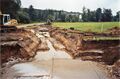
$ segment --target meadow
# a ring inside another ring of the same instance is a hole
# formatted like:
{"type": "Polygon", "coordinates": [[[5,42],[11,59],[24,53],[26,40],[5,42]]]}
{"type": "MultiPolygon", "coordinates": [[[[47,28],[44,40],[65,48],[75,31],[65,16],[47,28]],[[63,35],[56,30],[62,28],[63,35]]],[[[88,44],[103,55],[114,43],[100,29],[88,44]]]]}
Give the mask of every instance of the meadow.
{"type": "Polygon", "coordinates": [[[83,31],[87,31],[98,32],[104,32],[109,29],[116,26],[119,27],[120,27],[120,23],[118,22],[54,22],[53,25],[55,27],[67,28],[71,28],[71,27],[77,30],[83,31]]]}

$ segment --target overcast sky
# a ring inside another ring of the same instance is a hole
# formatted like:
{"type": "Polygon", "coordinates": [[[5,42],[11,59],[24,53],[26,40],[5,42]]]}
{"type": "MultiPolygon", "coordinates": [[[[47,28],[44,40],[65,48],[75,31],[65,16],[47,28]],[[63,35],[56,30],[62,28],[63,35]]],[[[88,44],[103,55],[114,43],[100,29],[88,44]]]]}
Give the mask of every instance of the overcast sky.
{"type": "Polygon", "coordinates": [[[34,8],[41,9],[50,9],[63,10],[67,11],[71,12],[69,11],[78,12],[82,12],[82,9],[84,5],[85,7],[90,9],[93,10],[94,10],[99,7],[102,8],[112,9],[114,15],[115,14],[116,14],[117,11],[120,11],[120,5],[119,7],[120,3],[120,0],[21,0],[22,4],[22,7],[26,7],[27,8],[31,5],[35,6],[34,7],[34,8]]]}

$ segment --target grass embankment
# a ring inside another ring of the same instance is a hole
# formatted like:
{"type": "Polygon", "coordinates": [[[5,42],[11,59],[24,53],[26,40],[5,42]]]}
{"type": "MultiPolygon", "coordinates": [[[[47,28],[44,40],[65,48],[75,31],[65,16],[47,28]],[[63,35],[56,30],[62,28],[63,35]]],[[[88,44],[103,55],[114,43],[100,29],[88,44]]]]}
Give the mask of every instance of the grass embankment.
{"type": "Polygon", "coordinates": [[[57,27],[68,28],[73,27],[75,29],[83,31],[87,31],[98,32],[104,32],[108,29],[116,26],[119,27],[120,27],[120,23],[118,22],[55,22],[54,24],[53,22],[53,26],[57,27]]]}

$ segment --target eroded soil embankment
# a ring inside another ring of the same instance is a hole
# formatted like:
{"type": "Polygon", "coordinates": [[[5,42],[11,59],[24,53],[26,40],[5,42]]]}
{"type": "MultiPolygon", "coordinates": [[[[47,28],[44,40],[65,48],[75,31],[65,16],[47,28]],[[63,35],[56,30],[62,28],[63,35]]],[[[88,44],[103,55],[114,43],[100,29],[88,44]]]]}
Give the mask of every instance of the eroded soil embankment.
{"type": "MultiPolygon", "coordinates": [[[[96,51],[96,56],[101,56],[101,58],[96,58],[96,61],[94,58],[93,61],[106,62],[104,63],[110,65],[114,64],[118,59],[119,61],[120,56],[119,49],[120,48],[119,45],[119,40],[98,40],[100,41],[94,40],[90,40],[92,41],[83,41],[83,50],[92,50],[90,49],[95,50],[101,50],[101,53],[97,53],[96,51]]],[[[95,55],[95,51],[92,55],[92,51],[91,53],[91,56],[93,55],[94,56],[95,55]]],[[[87,51],[86,54],[87,57],[87,53],[88,53],[88,56],[90,53],[89,51],[89,54],[87,51]]],[[[82,57],[82,54],[78,54],[81,55],[82,57]]],[[[85,56],[84,54],[83,56],[85,56]]]]}
{"type": "Polygon", "coordinates": [[[92,61],[101,62],[105,64],[109,70],[111,70],[111,73],[115,75],[117,75],[117,79],[120,78],[120,67],[119,69],[120,65],[120,61],[119,63],[120,55],[120,50],[119,52],[120,46],[119,39],[115,40],[114,39],[110,40],[95,40],[92,38],[100,36],[98,37],[100,37],[104,36],[102,37],[116,37],[120,36],[117,34],[120,33],[120,29],[119,28],[115,29],[112,30],[107,32],[107,33],[102,34],[98,33],[100,34],[92,33],[82,33],[75,30],[65,29],[55,28],[51,28],[50,31],[50,35],[54,38],[59,41],[63,44],[70,55],[74,57],[72,58],[79,58],[83,60],[87,60],[92,61]],[[107,66],[108,65],[111,65],[110,69],[109,66],[107,66]],[[87,37],[87,41],[86,39],[87,37]]]}
{"type": "MultiPolygon", "coordinates": [[[[79,33],[75,31],[63,29],[56,28],[52,28],[50,31],[51,36],[62,43],[65,47],[66,49],[73,58],[79,57],[84,60],[91,60],[96,61],[103,62],[107,64],[114,64],[114,62],[115,62],[120,58],[119,51],[118,49],[120,48],[119,45],[119,40],[105,40],[107,39],[103,40],[91,40],[93,39],[88,40],[84,40],[84,38],[89,37],[85,35],[79,32],[79,33]]],[[[92,37],[96,35],[92,35],[91,37],[92,37]]],[[[90,38],[90,35],[89,36],[90,38]]]]}
{"type": "Polygon", "coordinates": [[[30,31],[26,30],[18,31],[16,29],[16,32],[2,33],[1,34],[1,38],[0,36],[1,42],[0,41],[1,51],[1,60],[2,64],[11,60],[8,60],[12,57],[17,59],[18,58],[24,59],[28,59],[34,56],[37,50],[38,45],[40,44],[40,40],[35,36],[35,34],[30,31]]]}

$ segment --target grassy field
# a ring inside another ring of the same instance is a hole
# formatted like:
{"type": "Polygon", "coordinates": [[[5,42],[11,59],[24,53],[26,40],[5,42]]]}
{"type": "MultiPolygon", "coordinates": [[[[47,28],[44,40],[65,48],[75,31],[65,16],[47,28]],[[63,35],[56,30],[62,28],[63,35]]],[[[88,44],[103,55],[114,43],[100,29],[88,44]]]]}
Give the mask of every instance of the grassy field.
{"type": "Polygon", "coordinates": [[[83,31],[88,31],[99,32],[103,32],[110,28],[117,26],[120,27],[120,23],[118,22],[55,22],[54,21],[53,26],[56,27],[68,28],[73,27],[75,29],[83,31]]]}

